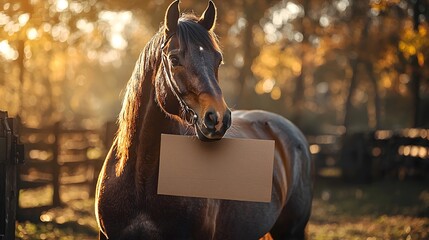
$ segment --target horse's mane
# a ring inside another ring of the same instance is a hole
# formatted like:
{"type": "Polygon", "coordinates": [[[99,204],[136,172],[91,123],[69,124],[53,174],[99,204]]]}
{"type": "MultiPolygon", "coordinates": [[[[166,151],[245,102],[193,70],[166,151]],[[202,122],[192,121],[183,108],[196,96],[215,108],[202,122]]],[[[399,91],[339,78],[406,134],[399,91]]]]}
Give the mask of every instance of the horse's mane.
{"type": "MultiPolygon", "coordinates": [[[[119,127],[116,136],[116,157],[120,160],[119,169],[119,173],[121,172],[125,162],[130,157],[129,153],[138,130],[141,115],[143,114],[142,110],[143,104],[143,82],[148,81],[153,81],[156,76],[161,64],[161,46],[164,40],[164,35],[165,27],[161,26],[159,30],[146,45],[142,51],[137,61],[133,72],[127,85],[125,94],[118,120],[119,127]]],[[[182,14],[178,22],[177,35],[181,49],[185,51],[190,44],[198,44],[204,48],[213,49],[220,52],[217,36],[212,31],[208,31],[201,25],[197,22],[198,18],[193,14],[182,14]]]]}

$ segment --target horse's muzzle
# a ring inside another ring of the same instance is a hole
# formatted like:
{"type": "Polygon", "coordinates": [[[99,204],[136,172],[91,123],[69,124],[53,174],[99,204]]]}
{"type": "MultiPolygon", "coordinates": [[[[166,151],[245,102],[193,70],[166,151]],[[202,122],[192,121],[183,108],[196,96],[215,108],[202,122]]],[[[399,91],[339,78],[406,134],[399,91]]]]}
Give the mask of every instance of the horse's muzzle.
{"type": "Polygon", "coordinates": [[[212,110],[207,111],[204,116],[196,125],[196,132],[199,139],[203,141],[211,141],[220,140],[224,135],[228,129],[231,125],[231,112],[228,108],[223,115],[221,121],[220,120],[217,113],[212,110]]]}

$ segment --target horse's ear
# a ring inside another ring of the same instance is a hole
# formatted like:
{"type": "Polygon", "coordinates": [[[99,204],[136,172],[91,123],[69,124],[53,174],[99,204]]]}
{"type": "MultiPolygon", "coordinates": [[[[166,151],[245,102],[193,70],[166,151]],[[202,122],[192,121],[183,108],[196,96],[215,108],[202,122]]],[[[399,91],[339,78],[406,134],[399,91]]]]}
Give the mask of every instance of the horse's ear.
{"type": "Polygon", "coordinates": [[[179,0],[176,0],[170,4],[166,12],[164,21],[165,29],[165,33],[168,37],[169,33],[175,32],[177,29],[178,21],[180,13],[179,6],[179,0]]]}
{"type": "Polygon", "coordinates": [[[213,1],[210,0],[208,5],[206,9],[202,15],[198,22],[209,31],[213,29],[215,25],[217,14],[217,10],[215,5],[213,1]]]}

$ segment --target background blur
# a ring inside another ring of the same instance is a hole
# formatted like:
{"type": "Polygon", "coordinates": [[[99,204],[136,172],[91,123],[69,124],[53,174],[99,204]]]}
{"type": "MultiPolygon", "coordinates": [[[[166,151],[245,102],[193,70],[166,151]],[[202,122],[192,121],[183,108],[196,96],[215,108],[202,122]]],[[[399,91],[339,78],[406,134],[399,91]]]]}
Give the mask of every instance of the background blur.
{"type": "MultiPolygon", "coordinates": [[[[220,82],[228,104],[235,109],[262,109],[278,113],[292,120],[308,137],[321,177],[351,177],[359,183],[388,178],[374,185],[356,186],[342,185],[341,181],[323,183],[316,190],[316,205],[328,212],[315,212],[312,222],[311,236],[316,239],[342,239],[346,236],[368,237],[421,238],[429,237],[424,230],[429,228],[429,190],[426,184],[429,160],[429,51],[429,0],[235,0],[216,2],[218,10],[217,32],[224,54],[224,64],[220,69],[220,82]],[[390,205],[377,212],[386,202],[376,202],[381,199],[392,202],[377,195],[382,188],[388,196],[393,191],[398,197],[399,205],[390,205]],[[370,206],[360,213],[371,217],[354,219],[347,214],[359,209],[365,197],[370,206]],[[410,215],[412,225],[400,226],[395,224],[404,218],[383,218],[385,214],[397,216],[410,215]],[[341,215],[349,228],[338,230],[335,221],[324,216],[341,215]],[[381,226],[393,226],[390,230],[375,228],[373,235],[365,224],[374,224],[373,220],[381,226]],[[418,182],[401,182],[409,176],[419,178],[418,182]],[[406,194],[397,190],[395,183],[407,190],[406,194]],[[376,235],[380,232],[396,232],[391,235],[376,235]],[[350,204],[342,208],[338,205],[349,200],[350,204]],[[411,164],[403,157],[414,157],[411,164]],[[362,229],[356,234],[353,229],[362,229]]],[[[62,151],[41,150],[28,144],[28,158],[55,162],[66,169],[54,167],[47,178],[52,182],[74,181],[80,170],[91,185],[114,133],[114,123],[119,112],[124,89],[140,52],[151,37],[158,30],[170,1],[59,0],[3,0],[0,4],[0,109],[8,111],[10,116],[19,116],[22,123],[22,141],[31,144],[43,138],[47,144],[60,144],[62,151]],[[77,149],[83,150],[83,159],[95,160],[81,168],[66,164],[68,158],[75,158],[77,149]],[[51,129],[41,135],[35,129],[51,129]],[[69,129],[59,137],[60,132],[69,129]]],[[[78,233],[91,239],[95,234],[92,209],[91,189],[84,193],[64,190],[60,200],[54,183],[44,193],[55,197],[47,203],[66,202],[77,197],[83,201],[55,211],[45,210],[32,219],[54,225],[23,223],[18,225],[17,236],[27,239],[73,238],[78,233]],[[70,209],[78,210],[88,215],[86,219],[70,209]],[[58,228],[68,222],[77,223],[58,228]],[[58,236],[49,234],[59,230],[58,236]]],[[[201,14],[207,5],[207,0],[181,0],[181,10],[201,14]]],[[[20,204],[30,207],[44,205],[35,201],[34,194],[42,194],[22,191],[20,204]]],[[[44,178],[43,173],[37,173],[30,160],[24,172],[29,176],[44,178]]]]}
{"type": "MultiPolygon", "coordinates": [[[[305,131],[329,131],[331,126],[344,126],[351,131],[374,129],[395,129],[429,124],[429,51],[428,2],[424,0],[379,0],[363,1],[341,0],[324,1],[316,0],[286,1],[268,0],[231,0],[217,3],[219,15],[216,32],[219,36],[225,58],[220,75],[224,93],[230,106],[234,108],[261,108],[279,113],[291,119],[305,131]]],[[[0,108],[8,110],[10,115],[19,115],[28,126],[43,126],[59,121],[72,121],[91,126],[116,118],[120,108],[121,95],[138,55],[148,40],[158,29],[170,1],[112,1],[28,0],[12,1],[4,0],[0,9],[0,87],[0,108]]],[[[207,1],[181,0],[181,11],[195,10],[200,15],[207,5],[207,1]]]]}

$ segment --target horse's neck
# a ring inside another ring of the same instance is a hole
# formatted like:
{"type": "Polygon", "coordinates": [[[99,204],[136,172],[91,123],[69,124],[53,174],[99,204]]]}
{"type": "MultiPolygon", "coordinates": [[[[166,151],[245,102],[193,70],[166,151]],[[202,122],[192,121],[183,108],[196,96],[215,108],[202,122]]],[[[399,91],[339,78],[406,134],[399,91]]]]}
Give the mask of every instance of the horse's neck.
{"type": "Polygon", "coordinates": [[[143,184],[146,182],[151,182],[156,178],[159,164],[159,159],[161,135],[163,133],[176,134],[180,134],[181,128],[178,122],[166,116],[166,115],[157,104],[155,100],[155,91],[154,87],[151,83],[148,90],[144,92],[148,96],[142,104],[140,128],[137,133],[137,137],[134,152],[136,155],[134,158],[134,163],[129,166],[131,167],[135,167],[136,173],[136,179],[138,183],[143,184]]]}

